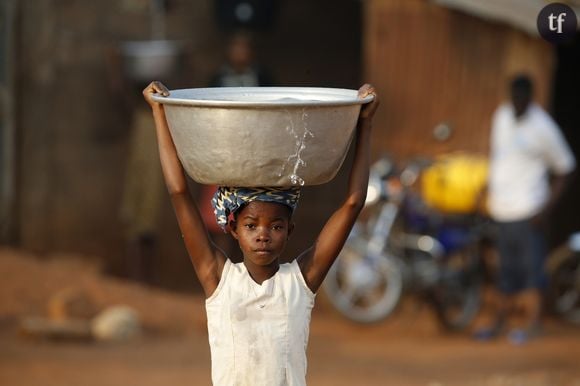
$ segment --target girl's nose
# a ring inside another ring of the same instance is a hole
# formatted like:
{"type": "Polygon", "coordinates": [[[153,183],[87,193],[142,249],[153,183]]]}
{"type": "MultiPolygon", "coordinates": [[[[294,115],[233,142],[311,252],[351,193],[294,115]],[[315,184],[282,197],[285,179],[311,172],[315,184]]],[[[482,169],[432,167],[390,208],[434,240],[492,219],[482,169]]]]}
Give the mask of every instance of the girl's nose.
{"type": "Polygon", "coordinates": [[[270,237],[269,232],[265,229],[261,229],[258,234],[257,237],[257,241],[264,242],[268,242],[270,241],[270,237]]]}

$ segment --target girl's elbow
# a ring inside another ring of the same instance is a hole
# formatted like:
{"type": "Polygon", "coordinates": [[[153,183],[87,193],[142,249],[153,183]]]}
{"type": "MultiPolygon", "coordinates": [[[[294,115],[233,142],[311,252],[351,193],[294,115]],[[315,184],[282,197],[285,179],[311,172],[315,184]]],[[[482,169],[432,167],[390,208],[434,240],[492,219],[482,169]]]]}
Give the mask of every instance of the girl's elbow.
{"type": "Polygon", "coordinates": [[[348,207],[352,210],[358,213],[363,209],[365,202],[366,196],[367,195],[362,192],[354,194],[353,194],[349,196],[345,204],[348,207]]]}
{"type": "Polygon", "coordinates": [[[181,186],[167,186],[168,192],[171,198],[173,198],[180,197],[184,195],[189,194],[187,187],[181,186]]]}

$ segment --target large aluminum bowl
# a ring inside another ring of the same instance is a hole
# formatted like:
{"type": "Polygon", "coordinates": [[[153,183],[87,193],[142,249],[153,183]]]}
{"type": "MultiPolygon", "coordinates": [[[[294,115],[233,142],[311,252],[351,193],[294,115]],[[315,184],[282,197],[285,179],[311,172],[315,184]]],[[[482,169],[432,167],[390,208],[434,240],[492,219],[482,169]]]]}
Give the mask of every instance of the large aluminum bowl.
{"type": "Polygon", "coordinates": [[[168,98],[156,94],[153,98],[164,105],[168,124],[181,161],[188,174],[199,183],[220,185],[253,187],[260,186],[280,187],[323,184],[331,180],[337,173],[344,160],[351,141],[362,104],[370,102],[373,96],[358,99],[356,90],[324,88],[282,87],[238,87],[232,88],[208,88],[173,90],[168,98]]]}

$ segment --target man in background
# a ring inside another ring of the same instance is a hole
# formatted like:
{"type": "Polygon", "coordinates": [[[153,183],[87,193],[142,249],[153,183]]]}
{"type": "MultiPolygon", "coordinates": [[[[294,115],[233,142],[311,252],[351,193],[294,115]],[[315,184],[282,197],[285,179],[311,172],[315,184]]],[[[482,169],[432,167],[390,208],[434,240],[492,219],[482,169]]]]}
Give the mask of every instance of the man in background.
{"type": "Polygon", "coordinates": [[[521,305],[523,318],[508,331],[508,339],[514,344],[523,344],[539,330],[542,307],[542,294],[547,284],[544,263],[547,253],[544,231],[547,219],[568,183],[576,164],[574,157],[558,126],[546,111],[533,102],[533,83],[527,75],[518,75],[511,82],[511,102],[500,105],[493,116],[491,135],[490,171],[488,189],[489,213],[498,226],[497,244],[499,255],[499,266],[498,279],[499,301],[496,319],[492,325],[476,332],[476,338],[486,339],[499,335],[515,305],[521,305]]]}

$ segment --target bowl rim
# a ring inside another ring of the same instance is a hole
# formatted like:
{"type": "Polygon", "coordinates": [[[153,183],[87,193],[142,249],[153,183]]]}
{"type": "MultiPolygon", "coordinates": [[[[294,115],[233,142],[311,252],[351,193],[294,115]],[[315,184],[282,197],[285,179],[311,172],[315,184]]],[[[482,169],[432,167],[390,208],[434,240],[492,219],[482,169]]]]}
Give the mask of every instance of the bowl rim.
{"type": "Polygon", "coordinates": [[[163,104],[189,106],[226,107],[269,107],[273,108],[296,107],[337,106],[345,106],[360,105],[368,103],[374,99],[374,95],[369,95],[364,98],[357,98],[358,90],[339,88],[311,87],[209,87],[205,88],[191,88],[170,90],[170,94],[167,98],[156,93],[152,97],[153,100],[163,104]],[[319,100],[303,100],[299,99],[285,100],[230,100],[211,98],[212,95],[234,95],[244,93],[265,94],[288,94],[288,97],[299,94],[303,96],[309,94],[313,96],[324,97],[333,97],[339,99],[319,100]],[[187,92],[193,94],[194,98],[172,97],[172,93],[182,94],[187,92]],[[195,98],[196,94],[210,96],[203,98],[195,98]]]}

